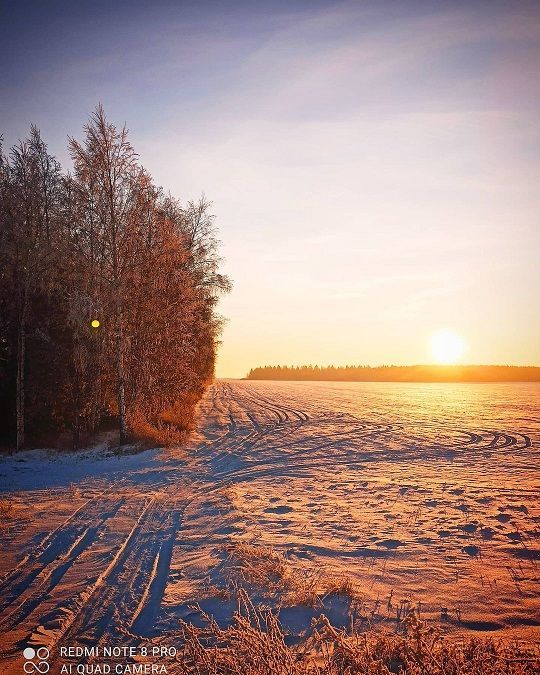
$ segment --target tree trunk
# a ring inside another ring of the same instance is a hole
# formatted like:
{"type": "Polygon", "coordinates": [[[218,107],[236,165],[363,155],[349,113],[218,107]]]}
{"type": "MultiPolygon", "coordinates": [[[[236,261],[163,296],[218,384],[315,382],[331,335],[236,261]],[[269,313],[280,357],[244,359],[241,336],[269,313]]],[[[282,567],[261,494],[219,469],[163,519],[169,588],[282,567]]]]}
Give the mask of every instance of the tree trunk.
{"type": "Polygon", "coordinates": [[[19,313],[17,343],[17,369],[16,392],[16,447],[17,451],[23,447],[25,442],[25,361],[26,339],[26,320],[28,297],[27,284],[24,282],[24,288],[21,293],[22,297],[19,302],[19,313]]]}
{"type": "Polygon", "coordinates": [[[119,421],[119,441],[120,445],[126,444],[128,439],[128,435],[126,417],[125,388],[124,358],[123,349],[123,335],[122,320],[120,317],[116,338],[117,384],[117,397],[119,421]]]}

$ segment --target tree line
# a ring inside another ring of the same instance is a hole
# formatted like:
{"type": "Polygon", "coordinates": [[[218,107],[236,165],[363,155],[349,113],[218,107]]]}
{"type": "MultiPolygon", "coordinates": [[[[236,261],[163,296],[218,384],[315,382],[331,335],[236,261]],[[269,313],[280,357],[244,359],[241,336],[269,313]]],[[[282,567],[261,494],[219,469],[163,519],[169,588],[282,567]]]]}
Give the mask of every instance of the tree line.
{"type": "Polygon", "coordinates": [[[219,272],[220,257],[209,203],[204,199],[183,204],[154,184],[128,139],[127,130],[110,123],[99,105],[84,127],[83,141],[68,138],[73,173],[64,173],[35,127],[5,155],[0,144],[0,403],[1,413],[0,444],[18,448],[45,443],[67,443],[77,448],[100,430],[117,428],[120,445],[135,438],[160,443],[178,443],[193,420],[194,406],[213,375],[216,349],[222,322],[216,311],[218,296],[230,288],[229,280],[219,272]]]}
{"type": "Polygon", "coordinates": [[[536,382],[540,381],[540,367],[531,366],[483,365],[428,365],[406,366],[385,365],[376,367],[366,366],[327,366],[321,367],[317,365],[287,366],[278,365],[252,368],[245,379],[256,380],[317,381],[372,381],[395,382],[504,382],[527,381],[536,382]]]}

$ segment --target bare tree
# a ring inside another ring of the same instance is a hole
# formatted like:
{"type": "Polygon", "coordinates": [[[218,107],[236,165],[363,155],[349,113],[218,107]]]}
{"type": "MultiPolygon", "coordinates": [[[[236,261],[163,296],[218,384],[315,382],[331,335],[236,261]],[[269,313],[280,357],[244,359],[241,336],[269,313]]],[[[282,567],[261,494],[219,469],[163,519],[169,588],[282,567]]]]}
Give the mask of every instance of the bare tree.
{"type": "Polygon", "coordinates": [[[0,401],[17,402],[9,413],[18,448],[24,444],[26,435],[35,440],[46,425],[54,435],[70,428],[75,447],[113,416],[117,418],[121,445],[131,437],[158,443],[179,441],[192,423],[194,407],[212,376],[221,320],[215,313],[218,294],[229,289],[229,280],[218,272],[220,262],[209,203],[202,199],[184,206],[155,186],[129,142],[126,128],[118,129],[108,122],[100,105],[84,128],[85,136],[82,143],[70,138],[69,146],[74,165],[74,175],[61,175],[58,163],[49,155],[37,129],[32,128],[29,139],[15,146],[9,158],[0,154],[0,401]]]}
{"type": "Polygon", "coordinates": [[[116,387],[120,438],[120,444],[127,442],[128,436],[125,390],[125,356],[127,347],[124,326],[125,271],[126,265],[131,258],[130,223],[136,194],[135,186],[141,170],[137,163],[137,156],[127,138],[127,130],[124,126],[120,131],[106,120],[103,107],[99,105],[85,128],[85,142],[81,144],[71,137],[69,144],[75,170],[75,176],[80,188],[79,194],[82,199],[82,226],[78,228],[79,241],[87,241],[88,249],[81,245],[81,251],[99,263],[96,271],[102,278],[108,297],[103,304],[111,314],[102,318],[103,323],[108,322],[112,327],[115,350],[116,387]]]}
{"type": "Polygon", "coordinates": [[[5,244],[3,264],[10,270],[15,294],[16,348],[17,367],[16,386],[16,447],[21,449],[25,441],[26,355],[28,317],[31,294],[46,285],[50,272],[51,255],[53,251],[51,233],[55,207],[58,201],[61,178],[59,164],[50,156],[37,128],[32,125],[30,137],[13,148],[8,162],[4,160],[2,173],[3,181],[3,200],[2,238],[5,244]]]}

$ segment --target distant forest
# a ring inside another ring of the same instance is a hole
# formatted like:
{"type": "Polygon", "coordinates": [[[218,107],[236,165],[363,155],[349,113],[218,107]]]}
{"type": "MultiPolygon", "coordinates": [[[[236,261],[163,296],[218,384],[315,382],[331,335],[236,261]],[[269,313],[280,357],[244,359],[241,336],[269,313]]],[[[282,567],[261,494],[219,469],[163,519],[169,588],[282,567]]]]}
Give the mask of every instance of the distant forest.
{"type": "Polygon", "coordinates": [[[525,366],[433,365],[401,366],[381,366],[377,367],[363,366],[328,366],[322,367],[309,365],[299,366],[277,366],[258,367],[251,370],[246,379],[256,380],[339,381],[425,382],[540,382],[540,367],[525,366]]]}
{"type": "Polygon", "coordinates": [[[180,441],[191,423],[195,404],[213,376],[216,346],[222,323],[214,310],[219,294],[229,289],[229,280],[221,275],[212,215],[205,200],[183,204],[156,186],[129,142],[126,129],[109,123],[100,105],[84,128],[84,141],[68,139],[74,173],[64,173],[56,159],[50,155],[37,127],[32,127],[28,138],[17,143],[8,154],[0,153],[0,445],[12,448],[49,445],[80,446],[99,431],[116,430],[119,444],[140,439],[162,444],[180,441]]]}

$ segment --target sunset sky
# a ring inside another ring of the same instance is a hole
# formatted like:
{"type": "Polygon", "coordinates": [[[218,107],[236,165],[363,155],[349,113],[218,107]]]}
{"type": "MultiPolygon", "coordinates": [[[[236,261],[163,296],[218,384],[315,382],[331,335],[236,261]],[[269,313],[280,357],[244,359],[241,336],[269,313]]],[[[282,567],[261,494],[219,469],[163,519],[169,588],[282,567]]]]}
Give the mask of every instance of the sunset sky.
{"type": "Polygon", "coordinates": [[[228,318],[218,363],[218,376],[243,376],[253,365],[315,363],[410,364],[430,362],[430,335],[448,327],[464,339],[463,363],[540,364],[540,79],[540,5],[536,2],[383,2],[181,2],[33,2],[0,0],[0,131],[9,147],[35,122],[64,167],[69,167],[65,130],[79,139],[89,114],[100,100],[112,121],[128,124],[135,149],[157,182],[184,200],[205,193],[213,202],[227,271],[234,283],[233,293],[222,301],[221,311],[228,318]]]}

